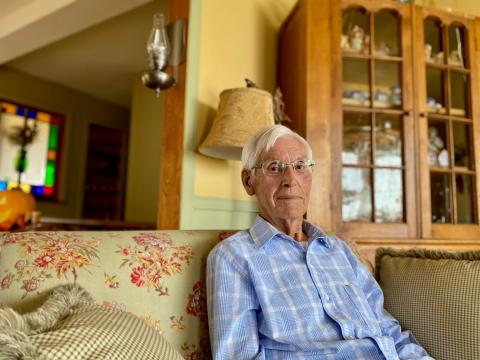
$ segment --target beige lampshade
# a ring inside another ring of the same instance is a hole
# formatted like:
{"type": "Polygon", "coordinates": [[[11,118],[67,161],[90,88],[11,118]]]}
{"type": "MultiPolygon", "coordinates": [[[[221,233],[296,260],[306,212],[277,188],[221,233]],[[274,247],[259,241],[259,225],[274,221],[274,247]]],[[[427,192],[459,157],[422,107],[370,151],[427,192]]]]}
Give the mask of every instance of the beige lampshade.
{"type": "Polygon", "coordinates": [[[220,95],[220,101],[218,111],[208,135],[199,148],[199,152],[205,155],[222,159],[240,160],[242,148],[254,133],[260,129],[274,124],[273,105],[272,95],[266,91],[255,88],[235,88],[222,91],[220,95]]]}

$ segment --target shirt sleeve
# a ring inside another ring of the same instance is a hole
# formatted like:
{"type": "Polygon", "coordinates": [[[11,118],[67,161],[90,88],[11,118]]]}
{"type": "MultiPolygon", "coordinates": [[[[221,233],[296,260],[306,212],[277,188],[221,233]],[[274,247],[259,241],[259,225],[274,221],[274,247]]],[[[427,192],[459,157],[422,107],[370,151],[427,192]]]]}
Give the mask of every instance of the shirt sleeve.
{"type": "Polygon", "coordinates": [[[210,338],[213,358],[217,360],[224,359],[256,359],[261,360],[265,359],[265,353],[259,343],[259,338],[257,320],[258,301],[254,290],[247,272],[228,252],[222,251],[217,247],[210,254],[207,261],[207,298],[210,338]]]}
{"type": "Polygon", "coordinates": [[[382,335],[391,337],[394,341],[396,350],[400,360],[433,360],[417,341],[411,331],[402,331],[399,322],[384,309],[384,299],[383,292],[378,284],[370,272],[350,250],[347,245],[342,242],[356,275],[360,287],[365,295],[370,306],[379,322],[382,331],[382,335]]]}

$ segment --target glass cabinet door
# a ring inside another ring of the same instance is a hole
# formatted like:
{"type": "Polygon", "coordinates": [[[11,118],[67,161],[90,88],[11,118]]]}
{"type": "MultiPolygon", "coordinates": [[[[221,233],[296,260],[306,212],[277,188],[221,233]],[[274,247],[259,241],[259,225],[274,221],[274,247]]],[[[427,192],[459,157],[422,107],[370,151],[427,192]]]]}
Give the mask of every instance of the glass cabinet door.
{"type": "Polygon", "coordinates": [[[370,226],[393,232],[401,237],[409,232],[408,227],[412,217],[406,206],[407,193],[413,189],[410,167],[412,163],[407,164],[406,159],[410,158],[413,142],[407,146],[406,141],[412,141],[411,127],[413,102],[411,98],[411,86],[410,73],[411,69],[410,28],[407,24],[411,21],[409,7],[405,5],[392,5],[388,7],[378,5],[360,6],[345,1],[342,14],[342,31],[340,42],[342,57],[342,122],[341,177],[342,181],[341,210],[342,231],[347,232],[370,226]]]}
{"type": "Polygon", "coordinates": [[[478,92],[473,85],[479,80],[475,62],[474,24],[473,20],[429,8],[414,6],[415,27],[421,30],[416,38],[414,55],[418,62],[416,81],[418,92],[416,107],[418,111],[418,126],[419,146],[418,157],[420,173],[421,204],[423,212],[421,216],[422,229],[421,236],[425,238],[478,238],[480,234],[478,223],[478,197],[477,160],[475,156],[475,129],[478,116],[478,92]]]}
{"type": "Polygon", "coordinates": [[[423,18],[425,75],[425,112],[423,117],[427,150],[423,154],[426,158],[426,163],[428,167],[430,192],[429,196],[431,224],[477,224],[476,195],[476,176],[473,146],[473,111],[471,101],[471,65],[468,60],[468,32],[465,24],[448,18],[442,18],[431,15],[423,18]]]}

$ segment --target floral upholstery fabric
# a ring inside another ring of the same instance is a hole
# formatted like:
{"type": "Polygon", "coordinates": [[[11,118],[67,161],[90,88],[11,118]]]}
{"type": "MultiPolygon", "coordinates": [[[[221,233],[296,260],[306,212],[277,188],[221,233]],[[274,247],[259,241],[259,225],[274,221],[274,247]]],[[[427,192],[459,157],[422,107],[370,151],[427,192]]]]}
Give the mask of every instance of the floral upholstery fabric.
{"type": "Polygon", "coordinates": [[[210,359],[210,350],[206,309],[205,274],[205,261],[210,250],[217,242],[231,234],[226,232],[202,230],[188,231],[175,230],[167,231],[61,232],[31,232],[2,234],[0,238],[0,302],[21,312],[29,311],[38,306],[56,285],[75,282],[88,290],[100,305],[123,310],[139,316],[159,332],[187,359],[210,359]]]}

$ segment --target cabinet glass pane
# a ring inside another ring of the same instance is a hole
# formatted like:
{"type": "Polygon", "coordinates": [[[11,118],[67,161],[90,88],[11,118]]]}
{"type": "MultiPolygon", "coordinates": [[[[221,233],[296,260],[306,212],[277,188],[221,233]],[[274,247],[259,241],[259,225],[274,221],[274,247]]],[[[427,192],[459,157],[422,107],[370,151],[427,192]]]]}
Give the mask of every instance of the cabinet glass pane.
{"type": "Polygon", "coordinates": [[[361,60],[343,59],[343,93],[342,104],[349,106],[353,106],[370,107],[370,87],[369,64],[367,60],[361,60]]]}
{"type": "Polygon", "coordinates": [[[468,115],[467,108],[467,95],[468,77],[467,75],[455,72],[451,72],[451,92],[450,90],[451,98],[451,105],[450,114],[456,116],[460,116],[464,117],[468,115]]]}
{"type": "Polygon", "coordinates": [[[446,133],[447,135],[446,123],[442,121],[434,121],[430,120],[428,130],[428,162],[431,167],[449,167],[449,156],[447,148],[447,140],[446,133]]]}
{"type": "Polygon", "coordinates": [[[397,62],[385,61],[375,61],[375,74],[374,97],[374,107],[379,108],[397,108],[402,106],[402,93],[400,85],[401,68],[401,64],[397,62]]]}
{"type": "Polygon", "coordinates": [[[348,168],[344,168],[342,175],[342,185],[343,189],[342,206],[343,221],[356,221],[371,222],[372,220],[371,178],[369,169],[348,168]]]}
{"type": "Polygon", "coordinates": [[[453,122],[454,157],[455,167],[463,167],[467,169],[471,169],[472,162],[471,151],[470,136],[471,130],[471,126],[467,124],[453,122]]]}
{"type": "Polygon", "coordinates": [[[431,173],[430,177],[431,183],[431,203],[432,219],[432,223],[450,223],[451,219],[450,208],[451,210],[450,201],[450,192],[449,179],[450,175],[441,173],[431,173]]]}
{"type": "Polygon", "coordinates": [[[464,28],[459,26],[452,25],[448,27],[448,63],[450,65],[465,67],[465,33],[464,28]]]}
{"type": "Polygon", "coordinates": [[[402,140],[401,121],[401,117],[397,115],[377,114],[376,118],[375,135],[375,165],[392,166],[402,166],[402,140]]]}
{"type": "Polygon", "coordinates": [[[400,38],[400,18],[397,13],[387,10],[383,10],[374,15],[374,37],[375,41],[374,48],[376,55],[396,56],[400,56],[401,45],[400,38]]]}
{"type": "Polygon", "coordinates": [[[427,95],[427,110],[430,112],[434,112],[442,114],[446,113],[445,107],[444,94],[444,90],[443,71],[439,69],[435,69],[427,66],[426,73],[427,95]]]}
{"type": "Polygon", "coordinates": [[[371,164],[371,122],[370,115],[366,114],[350,112],[346,112],[344,115],[343,138],[342,160],[344,164],[371,164]]]}
{"type": "Polygon", "coordinates": [[[470,224],[475,223],[474,214],[474,204],[473,177],[467,175],[457,174],[455,178],[456,178],[456,190],[457,212],[457,222],[461,224],[470,224]]]}
{"type": "Polygon", "coordinates": [[[440,22],[434,19],[429,18],[425,20],[424,25],[425,43],[424,47],[425,53],[425,61],[433,63],[444,63],[444,56],[442,36],[441,26],[440,22]]]}
{"type": "Polygon", "coordinates": [[[369,16],[365,10],[356,8],[358,9],[347,9],[343,14],[343,26],[341,38],[341,47],[344,52],[367,54],[370,52],[370,33],[369,16]]]}
{"type": "Polygon", "coordinates": [[[401,170],[379,169],[374,169],[375,189],[375,222],[379,223],[390,222],[404,222],[403,199],[403,179],[401,170]]]}

